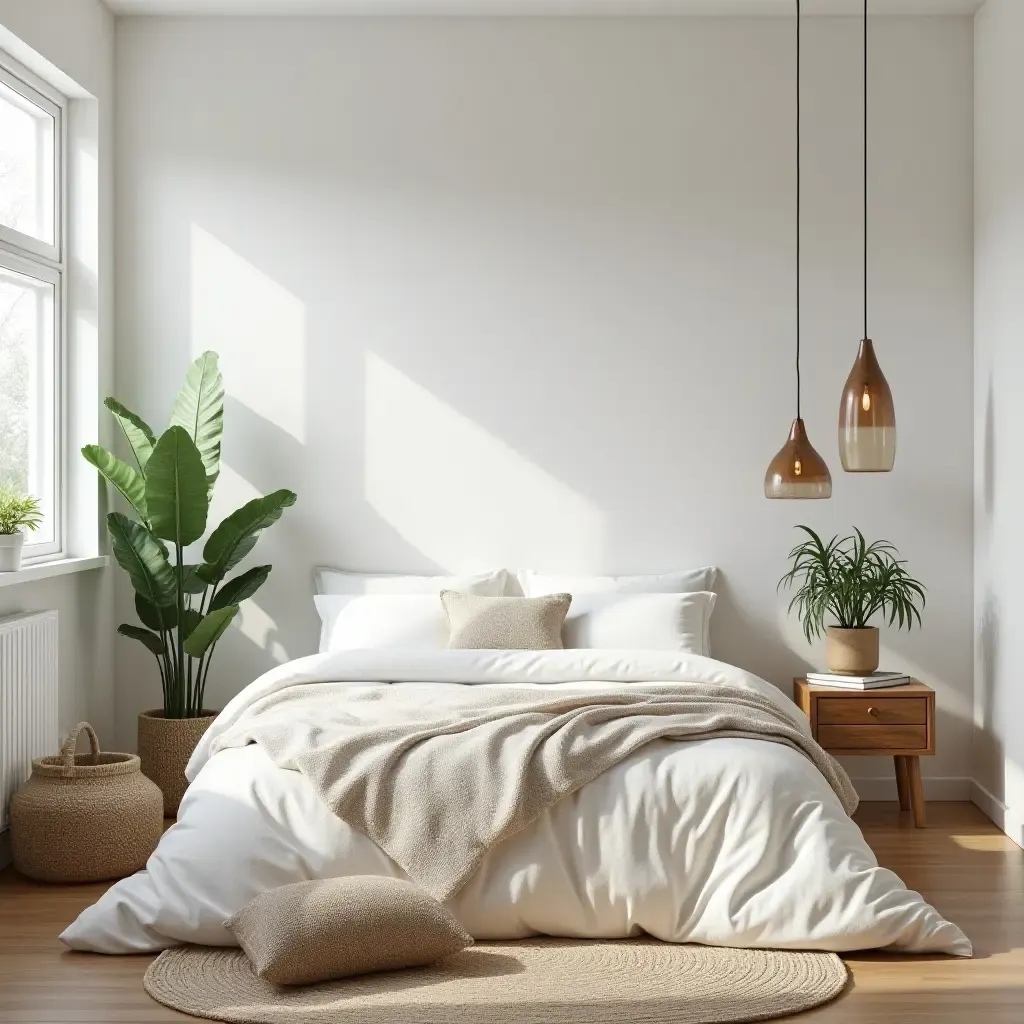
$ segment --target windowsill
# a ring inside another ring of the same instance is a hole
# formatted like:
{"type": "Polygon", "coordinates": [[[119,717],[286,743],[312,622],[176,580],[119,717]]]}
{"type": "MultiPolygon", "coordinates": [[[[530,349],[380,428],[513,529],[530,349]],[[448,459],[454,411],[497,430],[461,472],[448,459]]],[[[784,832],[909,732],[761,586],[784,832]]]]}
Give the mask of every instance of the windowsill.
{"type": "Polygon", "coordinates": [[[73,573],[101,568],[109,564],[109,556],[101,555],[99,556],[62,558],[25,565],[19,570],[11,572],[0,572],[0,588],[24,583],[28,583],[73,573]]]}

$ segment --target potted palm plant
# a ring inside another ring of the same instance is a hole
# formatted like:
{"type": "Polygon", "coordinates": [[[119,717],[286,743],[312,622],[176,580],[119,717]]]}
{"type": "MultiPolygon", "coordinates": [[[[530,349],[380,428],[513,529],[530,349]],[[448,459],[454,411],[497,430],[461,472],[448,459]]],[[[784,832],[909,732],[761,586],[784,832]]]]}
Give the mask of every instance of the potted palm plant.
{"type": "Polygon", "coordinates": [[[827,544],[811,528],[803,525],[796,527],[808,536],[789,553],[791,567],[779,582],[779,587],[796,588],[788,608],[797,611],[807,641],[826,633],[826,654],[828,670],[838,674],[869,674],[879,667],[879,629],[868,624],[877,614],[887,618],[888,624],[909,629],[916,623],[921,626],[920,610],[925,604],[925,587],[908,573],[893,544],[885,540],[867,543],[861,531],[855,528],[853,536],[833,537],[827,544]]]}
{"type": "Polygon", "coordinates": [[[144,421],[111,397],[104,402],[119,424],[134,458],[132,466],[96,444],[83,447],[82,454],[133,508],[135,519],[116,511],[106,517],[113,555],[132,583],[139,624],[120,624],[118,633],[142,643],[156,659],[163,692],[163,706],[139,715],[138,746],[143,772],[163,790],[165,815],[174,815],[187,785],[183,771],[193,749],[217,713],[205,708],[204,697],[215,647],[239,609],[240,602],[254,595],[270,575],[271,565],[255,566],[229,579],[229,574],[254,547],[261,531],[272,524],[297,500],[292,490],[282,490],[251,500],[221,522],[206,539],[199,562],[187,563],[184,549],[204,538],[212,493],[219,473],[223,417],[224,388],[215,353],[206,351],[191,366],[173,407],[170,427],[158,437],[144,421]]]}
{"type": "Polygon", "coordinates": [[[34,497],[21,494],[9,486],[0,486],[0,571],[10,572],[20,570],[24,538],[24,530],[35,531],[42,523],[42,513],[39,500],[34,497]]]}

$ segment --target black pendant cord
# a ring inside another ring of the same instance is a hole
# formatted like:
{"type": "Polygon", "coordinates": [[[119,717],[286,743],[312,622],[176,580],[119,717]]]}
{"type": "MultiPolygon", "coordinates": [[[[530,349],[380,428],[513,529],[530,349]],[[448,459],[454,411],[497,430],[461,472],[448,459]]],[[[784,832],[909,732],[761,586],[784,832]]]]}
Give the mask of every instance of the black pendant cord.
{"type": "Polygon", "coordinates": [[[796,0],[797,21],[796,26],[796,202],[796,377],[797,419],[801,419],[800,332],[800,278],[801,204],[801,136],[800,132],[801,124],[800,108],[801,90],[801,47],[800,42],[801,20],[801,0],[796,0]]]}
{"type": "Polygon", "coordinates": [[[863,307],[864,331],[862,337],[865,339],[869,338],[868,329],[868,0],[864,0],[863,7],[863,307]]]}

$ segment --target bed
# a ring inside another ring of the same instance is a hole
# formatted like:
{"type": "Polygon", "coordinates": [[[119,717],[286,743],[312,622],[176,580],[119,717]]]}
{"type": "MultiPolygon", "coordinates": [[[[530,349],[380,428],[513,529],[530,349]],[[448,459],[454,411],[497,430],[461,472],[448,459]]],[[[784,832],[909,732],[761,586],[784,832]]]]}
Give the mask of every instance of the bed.
{"type": "MultiPolygon", "coordinates": [[[[972,947],[963,932],[877,862],[844,804],[841,780],[829,779],[811,757],[808,724],[790,700],[764,680],[698,652],[654,649],[486,650],[398,650],[386,645],[373,649],[342,646],[281,666],[249,685],[229,703],[198,746],[187,773],[192,781],[173,825],[143,871],[114,885],[63,932],[61,939],[73,949],[112,953],[150,952],[186,942],[231,946],[224,921],[258,893],[295,881],[349,875],[413,876],[382,845],[332,811],[302,757],[342,733],[359,736],[366,708],[386,720],[390,706],[430,707],[436,722],[461,712],[471,690],[492,699],[568,700],[573,707],[639,700],[641,715],[664,698],[700,703],[719,690],[759,708],[790,740],[725,728],[687,740],[656,735],[480,852],[467,879],[459,879],[444,902],[477,939],[513,939],[537,934],[620,939],[646,933],[661,940],[735,946],[845,951],[870,948],[970,956],[972,947]],[[260,710],[272,706],[280,743],[252,741],[260,710]]],[[[459,823],[439,815],[438,836],[446,842],[459,823]]],[[[431,800],[443,799],[445,779],[431,779],[431,800]]],[[[701,649],[707,632],[700,623],[689,631],[701,649]]]]}

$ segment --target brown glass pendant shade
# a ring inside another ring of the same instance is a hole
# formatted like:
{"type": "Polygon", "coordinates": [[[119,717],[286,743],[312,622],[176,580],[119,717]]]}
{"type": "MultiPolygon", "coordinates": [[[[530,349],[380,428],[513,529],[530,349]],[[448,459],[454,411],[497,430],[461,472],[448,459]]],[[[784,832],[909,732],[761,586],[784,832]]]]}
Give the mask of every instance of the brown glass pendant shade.
{"type": "Polygon", "coordinates": [[[896,447],[896,426],[894,406],[891,391],[875,355],[871,339],[862,339],[856,360],[845,385],[839,413],[839,447],[842,464],[845,472],[887,472],[893,469],[896,447]]]}
{"type": "Polygon", "coordinates": [[[807,436],[803,420],[797,417],[793,422],[788,440],[772,460],[765,475],[765,497],[775,499],[821,499],[830,497],[832,488],[831,478],[827,465],[811,444],[807,436]]]}

